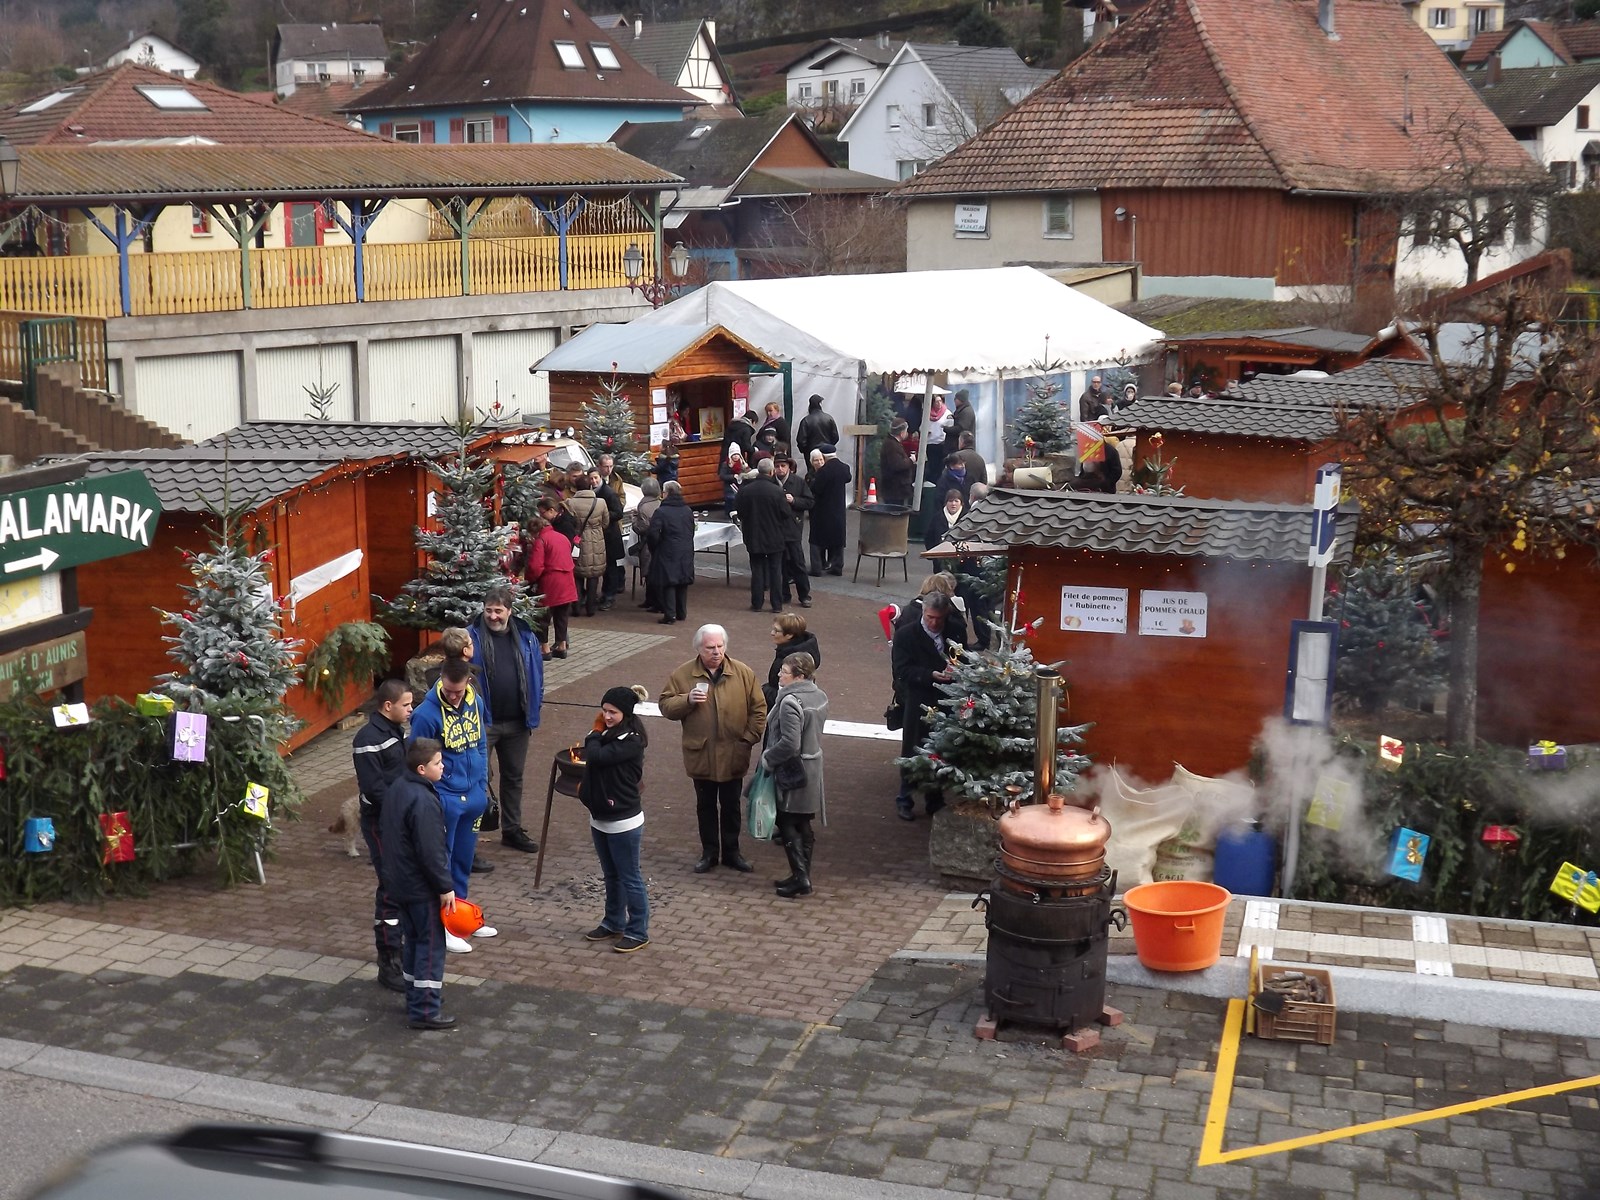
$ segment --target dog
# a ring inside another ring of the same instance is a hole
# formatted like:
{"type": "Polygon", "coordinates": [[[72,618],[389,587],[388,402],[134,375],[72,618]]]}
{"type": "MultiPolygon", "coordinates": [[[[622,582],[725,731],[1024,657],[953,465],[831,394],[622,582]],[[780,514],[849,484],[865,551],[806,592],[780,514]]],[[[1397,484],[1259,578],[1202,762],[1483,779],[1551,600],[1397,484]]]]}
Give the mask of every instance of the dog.
{"type": "Polygon", "coordinates": [[[359,795],[351,795],[343,801],[338,815],[329,827],[329,833],[345,835],[346,840],[346,852],[349,858],[360,858],[362,837],[360,828],[359,795]]]}

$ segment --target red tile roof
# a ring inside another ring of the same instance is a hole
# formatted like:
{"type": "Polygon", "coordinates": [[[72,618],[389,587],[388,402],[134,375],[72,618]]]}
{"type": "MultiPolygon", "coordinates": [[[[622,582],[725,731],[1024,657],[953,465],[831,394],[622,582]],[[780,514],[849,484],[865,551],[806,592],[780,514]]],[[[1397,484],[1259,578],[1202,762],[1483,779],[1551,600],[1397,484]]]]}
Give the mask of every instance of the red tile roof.
{"type": "Polygon", "coordinates": [[[1513,22],[1502,30],[1476,35],[1462,56],[1461,63],[1462,67],[1471,67],[1483,63],[1514,34],[1519,26],[1525,27],[1548,46],[1561,62],[1569,63],[1575,60],[1565,45],[1560,31],[1546,21],[1525,18],[1513,22]]]}
{"type": "Polygon", "coordinates": [[[1536,166],[1402,6],[1390,0],[1336,0],[1336,40],[1317,26],[1318,0],[1154,0],[994,125],[895,191],[902,196],[1137,187],[1245,187],[1367,194],[1411,190],[1430,170],[1427,131],[1464,128],[1487,164],[1514,178],[1539,178],[1536,166]]]}
{"type": "Polygon", "coordinates": [[[1471,67],[1486,62],[1496,50],[1500,48],[1514,30],[1514,26],[1477,34],[1463,53],[1460,62],[1462,67],[1471,67]]]}
{"type": "Polygon", "coordinates": [[[302,84],[291,94],[278,100],[278,107],[305,115],[320,117],[343,124],[349,119],[340,109],[371,90],[374,84],[370,82],[359,87],[350,82],[331,82],[327,83],[302,84]]]}
{"type": "Polygon", "coordinates": [[[570,0],[481,0],[463,9],[426,49],[351,104],[346,110],[367,113],[449,105],[485,105],[528,100],[699,104],[698,98],[648,72],[570,0]],[[574,42],[584,68],[564,68],[555,47],[556,41],[574,42]],[[600,44],[616,54],[620,70],[599,69],[590,45],[600,44]]]}
{"type": "Polygon", "coordinates": [[[1600,58],[1600,18],[1585,21],[1562,24],[1556,28],[1564,46],[1573,59],[1582,61],[1600,58]]]}
{"type": "Polygon", "coordinates": [[[63,145],[196,138],[219,144],[280,145],[346,140],[372,141],[371,136],[348,127],[343,121],[328,121],[275,106],[272,94],[242,95],[209,83],[185,79],[134,63],[124,63],[110,71],[91,75],[0,109],[0,134],[16,145],[63,145]],[[203,104],[203,109],[161,109],[139,91],[140,87],[183,88],[203,104]],[[60,100],[31,114],[22,110],[58,91],[64,94],[60,100]]]}

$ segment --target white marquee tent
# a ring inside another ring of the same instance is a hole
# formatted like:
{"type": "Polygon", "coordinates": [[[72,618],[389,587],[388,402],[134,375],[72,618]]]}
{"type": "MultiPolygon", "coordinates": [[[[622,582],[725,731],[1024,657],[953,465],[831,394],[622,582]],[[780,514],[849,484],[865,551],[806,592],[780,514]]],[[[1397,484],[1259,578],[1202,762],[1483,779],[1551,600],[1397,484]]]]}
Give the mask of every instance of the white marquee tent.
{"type": "MultiPolygon", "coordinates": [[[[1074,397],[1094,371],[1152,360],[1162,333],[1027,266],[987,269],[715,282],[634,321],[633,325],[718,323],[747,342],[792,365],[796,421],[805,414],[808,396],[819,393],[841,429],[856,422],[859,388],[867,375],[915,373],[944,376],[950,389],[965,387],[977,413],[978,450],[990,463],[1000,460],[1010,392],[1013,401],[1044,360],[1060,363],[1052,377],[1063,385],[1064,400],[1074,397]]],[[[781,397],[781,381],[771,377],[751,381],[753,404],[781,397]]]]}

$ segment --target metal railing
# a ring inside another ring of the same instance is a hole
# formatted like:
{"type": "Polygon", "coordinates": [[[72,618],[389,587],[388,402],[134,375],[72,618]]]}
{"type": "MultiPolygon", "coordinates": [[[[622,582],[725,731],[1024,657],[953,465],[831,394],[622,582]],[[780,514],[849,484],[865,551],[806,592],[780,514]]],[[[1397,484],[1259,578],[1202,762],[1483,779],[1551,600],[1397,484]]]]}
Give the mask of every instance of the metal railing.
{"type": "Polygon", "coordinates": [[[31,395],[29,380],[41,362],[75,360],[79,363],[81,385],[89,390],[108,391],[105,321],[87,317],[56,317],[36,312],[0,311],[0,378],[22,382],[31,395]],[[34,358],[30,369],[29,344],[52,355],[60,343],[52,339],[60,339],[71,346],[72,353],[59,357],[34,358]],[[50,334],[42,332],[37,324],[42,321],[67,321],[72,327],[70,334],[59,330],[50,334]]]}

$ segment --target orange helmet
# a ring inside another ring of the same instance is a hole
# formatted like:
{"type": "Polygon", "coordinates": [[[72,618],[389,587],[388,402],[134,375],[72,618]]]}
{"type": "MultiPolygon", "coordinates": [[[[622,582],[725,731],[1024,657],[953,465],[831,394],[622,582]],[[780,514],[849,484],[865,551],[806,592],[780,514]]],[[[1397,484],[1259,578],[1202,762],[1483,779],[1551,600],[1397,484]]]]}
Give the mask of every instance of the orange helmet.
{"type": "Polygon", "coordinates": [[[472,901],[457,897],[453,912],[441,907],[441,915],[444,926],[449,933],[461,938],[469,937],[485,924],[482,909],[472,901]]]}

